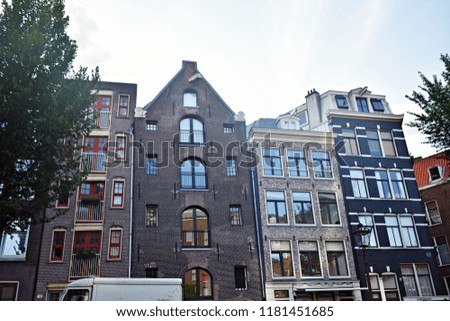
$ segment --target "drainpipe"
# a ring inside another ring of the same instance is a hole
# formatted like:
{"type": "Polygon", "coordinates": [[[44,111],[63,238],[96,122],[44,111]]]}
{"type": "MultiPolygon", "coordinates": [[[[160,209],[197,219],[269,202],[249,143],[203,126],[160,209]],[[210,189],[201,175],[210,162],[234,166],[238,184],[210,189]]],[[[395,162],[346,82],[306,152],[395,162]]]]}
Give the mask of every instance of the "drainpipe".
{"type": "Polygon", "coordinates": [[[130,203],[129,222],[130,226],[129,227],[129,252],[128,261],[129,259],[128,268],[128,278],[131,278],[132,256],[132,243],[133,221],[133,201],[134,179],[134,123],[130,129],[131,145],[130,143],[131,149],[131,162],[130,167],[131,165],[130,171],[131,169],[130,188],[130,203]]]}

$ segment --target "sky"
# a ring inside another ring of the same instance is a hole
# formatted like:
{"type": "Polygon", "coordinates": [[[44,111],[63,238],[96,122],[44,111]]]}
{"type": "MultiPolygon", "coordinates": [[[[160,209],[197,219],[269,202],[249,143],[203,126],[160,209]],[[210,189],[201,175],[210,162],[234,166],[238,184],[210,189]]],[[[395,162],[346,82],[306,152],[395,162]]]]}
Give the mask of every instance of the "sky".
{"type": "MultiPolygon", "coordinates": [[[[304,103],[308,90],[315,89],[321,94],[329,90],[349,91],[354,88],[366,86],[374,94],[384,94],[394,114],[405,114],[404,124],[415,119],[406,112],[420,112],[419,108],[404,96],[420,89],[419,70],[428,78],[442,73],[444,66],[439,56],[450,52],[450,1],[444,0],[190,0],[66,0],[66,12],[70,19],[68,33],[77,42],[78,50],[74,65],[100,69],[101,80],[108,81],[138,84],[137,105],[143,106],[152,100],[180,69],[183,60],[197,61],[198,69],[224,100],[236,112],[245,112],[247,125],[260,117],[274,118],[304,103]]],[[[426,138],[416,130],[404,125],[404,131],[410,153],[414,156],[428,156],[436,152],[429,144],[423,144],[426,138]]]]}

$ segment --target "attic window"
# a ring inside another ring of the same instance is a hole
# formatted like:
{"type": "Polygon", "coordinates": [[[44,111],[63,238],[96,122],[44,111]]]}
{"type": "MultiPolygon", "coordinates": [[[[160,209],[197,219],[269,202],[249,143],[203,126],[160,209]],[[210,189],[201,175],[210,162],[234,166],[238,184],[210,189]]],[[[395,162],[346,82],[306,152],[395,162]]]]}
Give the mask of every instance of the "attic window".
{"type": "Polygon", "coordinates": [[[197,94],[194,92],[184,92],[183,97],[183,106],[186,107],[198,107],[197,104],[197,94]]]}
{"type": "Polygon", "coordinates": [[[347,101],[345,97],[346,96],[340,95],[336,95],[335,98],[338,108],[347,109],[349,108],[347,101]]]}
{"type": "Polygon", "coordinates": [[[300,126],[302,126],[306,124],[307,124],[308,121],[307,116],[307,112],[308,111],[305,110],[301,111],[298,115],[298,116],[300,124],[300,126]]]}
{"type": "Polygon", "coordinates": [[[384,107],[382,101],[379,99],[371,99],[371,103],[374,111],[384,111],[384,107]]]}
{"type": "Polygon", "coordinates": [[[433,166],[435,167],[431,167],[428,169],[430,176],[430,180],[433,181],[438,180],[442,177],[441,174],[440,167],[438,166],[433,166]]]}

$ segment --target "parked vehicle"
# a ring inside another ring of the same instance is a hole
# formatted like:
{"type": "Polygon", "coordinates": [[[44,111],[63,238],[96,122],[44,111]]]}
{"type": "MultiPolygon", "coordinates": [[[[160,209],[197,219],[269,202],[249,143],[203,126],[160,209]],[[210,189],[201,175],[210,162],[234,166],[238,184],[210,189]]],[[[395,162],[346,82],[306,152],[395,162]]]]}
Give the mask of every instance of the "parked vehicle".
{"type": "Polygon", "coordinates": [[[95,277],[93,278],[85,278],[74,281],[67,285],[60,299],[62,301],[182,301],[182,280],[173,278],[113,278],[95,277]]]}

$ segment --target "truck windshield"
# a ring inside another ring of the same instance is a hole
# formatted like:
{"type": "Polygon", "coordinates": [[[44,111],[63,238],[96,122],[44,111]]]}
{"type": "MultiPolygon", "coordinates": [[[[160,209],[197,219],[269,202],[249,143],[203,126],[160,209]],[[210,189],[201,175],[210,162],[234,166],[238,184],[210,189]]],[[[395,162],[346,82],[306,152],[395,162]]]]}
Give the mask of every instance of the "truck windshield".
{"type": "Polygon", "coordinates": [[[87,289],[69,289],[66,294],[63,300],[66,301],[89,301],[89,290],[87,289]]]}

